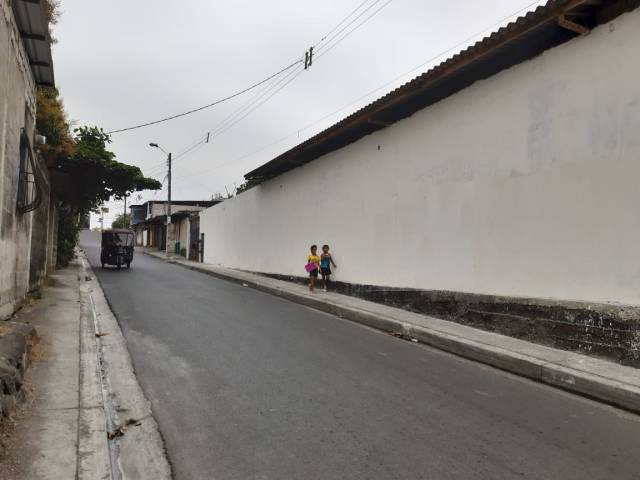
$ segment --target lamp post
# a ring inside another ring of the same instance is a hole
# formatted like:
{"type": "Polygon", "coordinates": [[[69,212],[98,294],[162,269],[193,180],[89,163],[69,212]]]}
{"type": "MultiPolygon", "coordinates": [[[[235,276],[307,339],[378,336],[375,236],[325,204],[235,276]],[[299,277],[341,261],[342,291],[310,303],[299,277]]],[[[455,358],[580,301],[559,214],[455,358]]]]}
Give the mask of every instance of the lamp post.
{"type": "Polygon", "coordinates": [[[167,210],[166,235],[166,239],[165,243],[166,251],[166,255],[169,256],[173,253],[170,248],[171,221],[171,165],[172,155],[170,152],[166,152],[159,144],[155,143],[149,143],[149,147],[158,148],[167,155],[168,177],[168,189],[167,210]]]}

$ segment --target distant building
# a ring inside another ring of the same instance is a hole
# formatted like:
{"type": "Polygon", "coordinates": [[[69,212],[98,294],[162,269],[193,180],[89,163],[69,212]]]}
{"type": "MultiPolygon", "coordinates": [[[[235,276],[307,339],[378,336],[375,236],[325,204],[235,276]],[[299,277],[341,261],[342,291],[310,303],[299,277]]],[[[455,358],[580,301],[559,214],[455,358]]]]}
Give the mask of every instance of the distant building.
{"type": "MultiPolygon", "coordinates": [[[[197,257],[198,243],[200,239],[198,212],[221,202],[217,200],[205,201],[192,200],[180,201],[171,202],[171,221],[175,235],[175,245],[174,252],[185,257],[197,257]]],[[[156,248],[160,250],[166,250],[167,201],[150,201],[143,204],[130,206],[132,228],[136,233],[136,245],[156,248]]]]}

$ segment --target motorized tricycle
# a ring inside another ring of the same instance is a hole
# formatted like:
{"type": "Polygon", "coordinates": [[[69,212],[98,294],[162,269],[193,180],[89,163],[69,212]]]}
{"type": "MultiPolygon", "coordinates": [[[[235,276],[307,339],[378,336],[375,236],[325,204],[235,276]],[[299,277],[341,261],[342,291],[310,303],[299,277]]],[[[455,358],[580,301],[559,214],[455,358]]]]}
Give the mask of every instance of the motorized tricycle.
{"type": "Polygon", "coordinates": [[[102,268],[105,268],[105,265],[115,265],[119,270],[124,264],[129,269],[133,259],[134,247],[134,232],[127,229],[110,229],[102,232],[101,253],[100,257],[102,268]]]}

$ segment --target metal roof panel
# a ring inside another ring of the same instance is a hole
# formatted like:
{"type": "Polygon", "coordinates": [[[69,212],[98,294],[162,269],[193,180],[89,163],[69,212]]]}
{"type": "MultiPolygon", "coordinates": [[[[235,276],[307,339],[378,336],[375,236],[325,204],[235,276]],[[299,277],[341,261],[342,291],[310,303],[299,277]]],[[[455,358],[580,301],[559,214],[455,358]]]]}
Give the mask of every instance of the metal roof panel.
{"type": "Polygon", "coordinates": [[[558,21],[561,15],[570,16],[583,27],[592,28],[640,5],[640,0],[549,0],[546,4],[531,11],[434,67],[351,114],[342,120],[245,175],[248,181],[255,184],[288,171],[356,141],[364,136],[379,130],[466,88],[477,81],[494,75],[580,35],[560,25],[558,21]]]}
{"type": "Polygon", "coordinates": [[[11,4],[14,15],[31,67],[35,82],[39,85],[54,86],[55,82],[48,21],[47,17],[45,0],[12,0],[11,4]]]}

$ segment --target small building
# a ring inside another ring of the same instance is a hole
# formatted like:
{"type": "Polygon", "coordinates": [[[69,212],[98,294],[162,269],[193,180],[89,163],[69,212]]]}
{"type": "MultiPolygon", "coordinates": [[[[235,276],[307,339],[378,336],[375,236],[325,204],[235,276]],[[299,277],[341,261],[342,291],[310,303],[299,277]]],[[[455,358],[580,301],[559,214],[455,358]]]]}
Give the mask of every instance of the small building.
{"type": "MultiPolygon", "coordinates": [[[[217,200],[204,201],[200,200],[171,201],[171,222],[175,236],[175,245],[172,251],[179,255],[190,258],[197,259],[200,246],[199,222],[198,213],[203,210],[221,202],[217,200]]],[[[132,228],[136,234],[136,245],[156,248],[160,250],[166,250],[167,219],[167,201],[150,201],[143,204],[130,206],[132,228]]]]}

